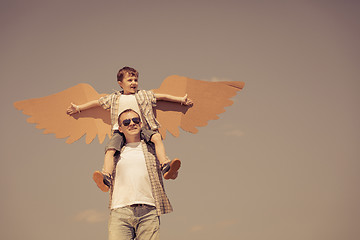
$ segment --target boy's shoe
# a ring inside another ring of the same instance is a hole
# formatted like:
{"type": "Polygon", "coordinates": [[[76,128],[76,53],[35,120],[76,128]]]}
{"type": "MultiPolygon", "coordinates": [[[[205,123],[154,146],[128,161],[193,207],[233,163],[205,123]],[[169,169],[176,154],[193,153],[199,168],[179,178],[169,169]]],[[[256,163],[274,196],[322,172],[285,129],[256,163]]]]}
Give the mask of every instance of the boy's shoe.
{"type": "Polygon", "coordinates": [[[181,165],[181,161],[178,159],[176,158],[174,159],[168,163],[164,164],[162,167],[162,171],[164,178],[168,180],[169,179],[176,179],[178,174],[178,169],[179,169],[181,165]]]}
{"type": "Polygon", "coordinates": [[[99,188],[104,192],[108,192],[111,185],[112,179],[110,176],[106,175],[99,171],[95,171],[93,174],[93,179],[99,188]]]}

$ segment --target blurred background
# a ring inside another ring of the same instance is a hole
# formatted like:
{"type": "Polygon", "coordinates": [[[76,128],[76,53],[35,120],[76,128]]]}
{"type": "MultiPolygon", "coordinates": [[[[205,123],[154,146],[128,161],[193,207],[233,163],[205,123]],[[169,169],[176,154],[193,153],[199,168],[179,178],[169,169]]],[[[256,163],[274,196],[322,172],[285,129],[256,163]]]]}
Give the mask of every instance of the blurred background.
{"type": "Polygon", "coordinates": [[[218,119],[199,129],[197,134],[182,132],[177,139],[168,134],[165,143],[168,156],[182,159],[182,168],[177,181],[166,181],[166,189],[175,211],[161,218],[161,239],[186,240],[222,239],[273,240],[355,240],[360,238],[360,183],[359,78],[360,43],[359,18],[360,2],[351,0],[243,1],[189,1],[65,0],[59,1],[31,0],[2,0],[0,4],[1,35],[0,42],[1,113],[0,239],[107,239],[108,195],[98,190],[91,177],[94,170],[101,169],[105,143],[99,144],[97,138],[88,146],[83,138],[70,145],[50,134],[45,135],[33,125],[26,122],[27,117],[13,107],[15,101],[51,95],[83,82],[91,85],[100,93],[110,93],[119,88],[116,82],[116,73],[122,66],[132,66],[140,72],[139,82],[142,89],[156,89],[167,76],[174,74],[207,81],[245,81],[245,88],[232,98],[234,102],[218,119]]]}

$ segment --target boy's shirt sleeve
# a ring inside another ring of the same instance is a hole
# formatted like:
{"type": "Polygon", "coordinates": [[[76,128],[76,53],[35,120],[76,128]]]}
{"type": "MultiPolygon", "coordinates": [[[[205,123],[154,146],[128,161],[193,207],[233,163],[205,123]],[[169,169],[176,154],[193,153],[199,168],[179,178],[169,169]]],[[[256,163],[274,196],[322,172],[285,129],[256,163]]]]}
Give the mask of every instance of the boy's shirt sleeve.
{"type": "Polygon", "coordinates": [[[148,100],[149,98],[151,102],[153,107],[156,107],[156,102],[157,102],[154,92],[151,90],[147,91],[146,92],[148,96],[148,100]]]}
{"type": "Polygon", "coordinates": [[[110,109],[111,105],[112,95],[114,94],[109,94],[107,95],[103,97],[102,97],[98,100],[100,104],[105,110],[110,109]]]}

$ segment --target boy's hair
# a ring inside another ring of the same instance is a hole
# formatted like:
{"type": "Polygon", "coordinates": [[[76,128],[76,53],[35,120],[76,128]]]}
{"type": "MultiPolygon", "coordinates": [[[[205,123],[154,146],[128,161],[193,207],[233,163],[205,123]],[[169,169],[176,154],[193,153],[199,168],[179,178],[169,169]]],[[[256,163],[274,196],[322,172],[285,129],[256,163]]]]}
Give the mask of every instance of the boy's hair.
{"type": "Polygon", "coordinates": [[[117,75],[117,81],[121,81],[121,83],[123,79],[126,74],[129,74],[130,76],[134,76],[138,78],[139,74],[138,71],[133,68],[126,66],[119,70],[119,71],[117,75]]]}
{"type": "Polygon", "coordinates": [[[140,116],[135,110],[131,109],[127,109],[123,111],[119,114],[118,121],[118,125],[121,126],[120,118],[122,114],[126,113],[127,112],[133,112],[137,114],[140,119],[140,116]]]}

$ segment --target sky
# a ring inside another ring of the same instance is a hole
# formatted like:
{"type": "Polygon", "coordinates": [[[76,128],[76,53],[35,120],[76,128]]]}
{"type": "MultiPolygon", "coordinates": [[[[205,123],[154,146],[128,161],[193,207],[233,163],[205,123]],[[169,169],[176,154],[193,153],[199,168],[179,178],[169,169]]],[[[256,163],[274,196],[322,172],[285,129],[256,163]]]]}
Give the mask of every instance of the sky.
{"type": "Polygon", "coordinates": [[[141,1],[57,0],[49,1],[1,0],[0,5],[0,42],[1,116],[0,238],[5,240],[30,239],[107,239],[108,194],[99,191],[91,178],[93,171],[101,169],[105,144],[99,144],[96,138],[90,145],[83,138],[72,144],[68,144],[26,122],[27,117],[13,107],[15,101],[47,96],[61,91],[80,83],[88,83],[100,93],[110,93],[119,88],[116,82],[116,73],[122,66],[132,66],[140,72],[139,83],[141,89],[156,89],[167,76],[174,74],[207,81],[245,81],[245,88],[232,98],[234,103],[223,113],[193,134],[182,131],[178,138],[168,135],[164,141],[168,157],[182,159],[182,167],[177,181],[165,181],[166,190],[175,212],[161,217],[161,239],[184,240],[226,239],[269,240],[354,240],[360,238],[360,147],[359,112],[360,94],[360,46],[360,5],[359,1],[339,0],[209,1],[141,1]]]}

